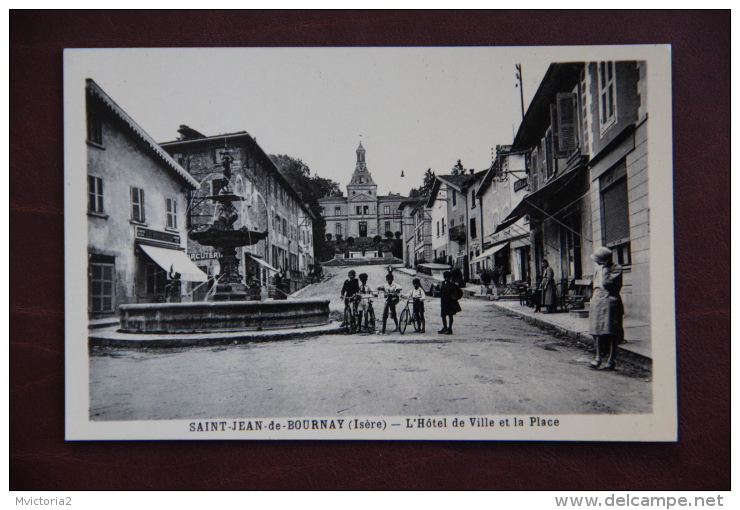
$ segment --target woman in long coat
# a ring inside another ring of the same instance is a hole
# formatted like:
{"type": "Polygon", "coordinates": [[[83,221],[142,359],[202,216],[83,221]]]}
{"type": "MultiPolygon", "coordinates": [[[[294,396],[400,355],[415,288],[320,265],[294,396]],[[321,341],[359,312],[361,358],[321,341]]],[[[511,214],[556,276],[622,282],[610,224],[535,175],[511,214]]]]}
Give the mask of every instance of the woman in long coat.
{"type": "Polygon", "coordinates": [[[462,292],[458,285],[452,281],[452,273],[446,270],[443,274],[444,280],[441,285],[440,292],[441,301],[440,304],[443,327],[438,333],[443,334],[453,334],[452,328],[455,314],[462,310],[458,301],[462,296],[462,292]]]}
{"type": "Polygon", "coordinates": [[[622,342],[624,337],[623,322],[624,309],[620,294],[622,286],[622,267],[613,262],[613,252],[607,248],[599,247],[592,256],[596,265],[593,281],[593,293],[590,306],[590,333],[594,339],[596,354],[595,360],[591,364],[592,369],[613,370],[615,366],[616,347],[622,342]],[[602,354],[607,356],[606,362],[602,367],[602,354]]]}
{"type": "Polygon", "coordinates": [[[542,281],[540,286],[542,299],[541,306],[546,307],[546,313],[553,312],[556,304],[556,291],[554,275],[554,270],[549,266],[549,262],[547,260],[543,260],[541,264],[542,268],[542,281]]]}

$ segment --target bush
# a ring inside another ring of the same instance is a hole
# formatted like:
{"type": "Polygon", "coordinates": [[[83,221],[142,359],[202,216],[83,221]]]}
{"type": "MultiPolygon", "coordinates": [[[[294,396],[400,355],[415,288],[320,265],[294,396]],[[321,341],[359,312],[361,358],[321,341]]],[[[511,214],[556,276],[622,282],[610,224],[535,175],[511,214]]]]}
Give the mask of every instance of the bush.
{"type": "Polygon", "coordinates": [[[386,231],[385,233],[385,237],[388,239],[392,239],[394,236],[392,232],[390,231],[386,231]]]}
{"type": "Polygon", "coordinates": [[[395,234],[395,238],[397,239],[401,239],[402,235],[403,234],[399,231],[396,231],[395,234]]]}
{"type": "Polygon", "coordinates": [[[351,236],[346,239],[346,243],[350,245],[354,244],[355,238],[351,236]]]}
{"type": "Polygon", "coordinates": [[[336,241],[338,242],[342,242],[343,238],[342,234],[337,234],[336,237],[336,241]]]}
{"type": "Polygon", "coordinates": [[[327,241],[331,241],[332,239],[332,235],[331,233],[327,233],[326,235],[326,239],[327,241]]]}
{"type": "Polygon", "coordinates": [[[376,243],[380,243],[382,241],[382,237],[379,235],[377,235],[373,237],[373,242],[376,243]]]}
{"type": "Polygon", "coordinates": [[[487,286],[491,284],[491,282],[495,280],[494,279],[496,275],[493,269],[483,269],[479,274],[481,280],[483,284],[487,286]]]}

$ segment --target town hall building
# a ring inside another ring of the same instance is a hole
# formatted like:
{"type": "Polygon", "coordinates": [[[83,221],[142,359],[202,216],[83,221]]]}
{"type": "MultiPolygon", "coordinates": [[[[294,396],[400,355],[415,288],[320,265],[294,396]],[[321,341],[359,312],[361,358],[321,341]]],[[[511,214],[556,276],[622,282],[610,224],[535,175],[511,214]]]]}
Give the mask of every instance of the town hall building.
{"type": "Polygon", "coordinates": [[[388,232],[395,236],[396,232],[402,232],[402,219],[398,206],[407,198],[397,194],[390,194],[386,196],[378,196],[377,191],[377,186],[367,168],[365,157],[365,151],[361,142],[356,151],[357,157],[356,166],[350,182],[347,186],[347,197],[325,197],[319,200],[323,216],[326,222],[326,232],[334,237],[372,238],[379,234],[385,238],[388,232]]]}

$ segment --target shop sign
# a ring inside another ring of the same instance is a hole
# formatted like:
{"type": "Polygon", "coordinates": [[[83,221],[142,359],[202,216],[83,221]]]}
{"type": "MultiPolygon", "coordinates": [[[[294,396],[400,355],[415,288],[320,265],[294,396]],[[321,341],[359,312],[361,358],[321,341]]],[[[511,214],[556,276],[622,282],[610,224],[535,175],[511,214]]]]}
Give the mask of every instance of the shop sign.
{"type": "Polygon", "coordinates": [[[166,232],[157,231],[140,227],[137,227],[136,232],[137,238],[170,243],[175,244],[180,244],[180,235],[171,234],[166,232]]]}
{"type": "Polygon", "coordinates": [[[190,260],[198,260],[219,259],[222,255],[218,252],[201,252],[199,253],[188,253],[190,260]]]}
{"type": "Polygon", "coordinates": [[[527,187],[528,185],[528,181],[525,177],[525,179],[520,179],[514,182],[514,190],[515,192],[527,187]]]}

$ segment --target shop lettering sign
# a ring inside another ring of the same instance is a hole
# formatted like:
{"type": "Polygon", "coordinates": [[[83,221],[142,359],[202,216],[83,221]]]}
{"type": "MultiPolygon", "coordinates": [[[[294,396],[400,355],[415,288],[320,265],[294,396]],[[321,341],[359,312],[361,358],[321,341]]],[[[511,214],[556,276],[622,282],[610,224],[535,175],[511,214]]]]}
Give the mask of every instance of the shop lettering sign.
{"type": "Polygon", "coordinates": [[[190,260],[198,260],[219,259],[221,256],[221,254],[217,252],[203,252],[199,253],[188,253],[190,260]]]}
{"type": "Polygon", "coordinates": [[[514,190],[515,192],[527,187],[528,185],[528,180],[526,179],[520,179],[514,182],[514,190]]]}
{"type": "Polygon", "coordinates": [[[157,241],[170,243],[175,244],[180,244],[180,236],[178,235],[168,233],[144,228],[138,226],[136,232],[137,238],[157,241]]]}

